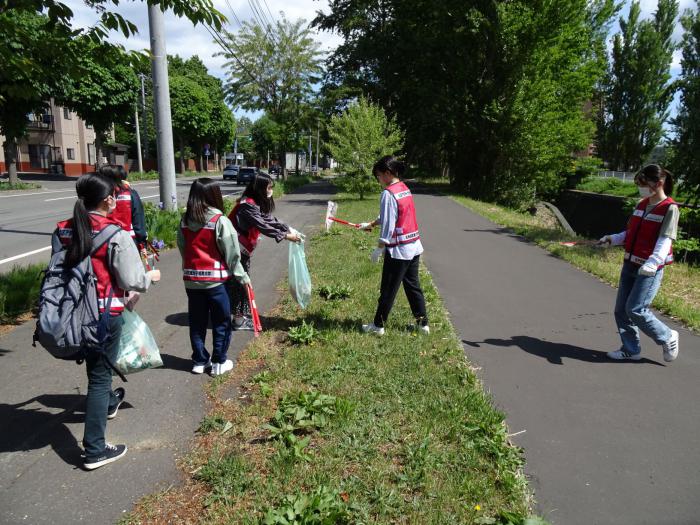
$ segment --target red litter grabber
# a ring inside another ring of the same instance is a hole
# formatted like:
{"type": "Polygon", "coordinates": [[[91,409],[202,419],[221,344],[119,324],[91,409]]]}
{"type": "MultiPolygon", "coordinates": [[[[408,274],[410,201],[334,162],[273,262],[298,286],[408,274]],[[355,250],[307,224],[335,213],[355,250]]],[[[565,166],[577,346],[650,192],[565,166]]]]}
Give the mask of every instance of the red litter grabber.
{"type": "Polygon", "coordinates": [[[354,223],[336,218],[335,215],[337,212],[337,203],[332,201],[328,201],[327,213],[326,214],[325,223],[326,231],[329,231],[331,226],[333,222],[335,222],[357,228],[361,225],[354,223]]]}
{"type": "Polygon", "coordinates": [[[254,332],[254,336],[257,338],[262,330],[262,328],[259,315],[256,303],[255,298],[254,292],[251,284],[247,284],[246,287],[252,317],[254,332]]]}

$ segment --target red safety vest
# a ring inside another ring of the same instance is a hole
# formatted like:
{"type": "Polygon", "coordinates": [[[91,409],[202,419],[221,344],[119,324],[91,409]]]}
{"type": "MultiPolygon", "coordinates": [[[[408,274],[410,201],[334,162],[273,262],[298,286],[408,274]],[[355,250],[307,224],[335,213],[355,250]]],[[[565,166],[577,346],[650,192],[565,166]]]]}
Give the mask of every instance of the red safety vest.
{"type": "Polygon", "coordinates": [[[181,223],[181,228],[185,241],[183,269],[183,280],[199,282],[225,282],[230,278],[230,274],[216,243],[216,224],[223,214],[216,214],[198,231],[194,232],[181,223]]]}
{"type": "Polygon", "coordinates": [[[230,213],[229,218],[231,221],[238,234],[238,239],[241,250],[241,252],[249,256],[252,254],[257,245],[260,234],[259,230],[255,227],[252,227],[245,233],[240,230],[237,215],[241,203],[246,203],[254,206],[258,206],[256,202],[251,198],[245,197],[238,202],[230,213]]]}
{"type": "Polygon", "coordinates": [[[415,242],[420,239],[418,226],[416,216],[414,201],[411,193],[407,186],[403,182],[399,181],[388,186],[386,189],[396,200],[398,209],[398,215],[392,238],[392,242],[386,246],[391,247],[415,242]]]}
{"type": "MultiPolygon", "coordinates": [[[[110,314],[114,316],[122,313],[124,309],[124,300],[125,292],[118,285],[115,277],[109,269],[108,262],[108,247],[109,243],[105,243],[95,253],[91,258],[93,269],[97,278],[97,289],[99,304],[99,311],[103,312],[108,301],[111,290],[112,292],[112,299],[110,305],[110,314]]],[[[67,247],[72,243],[73,228],[72,219],[57,222],[57,232],[62,245],[67,247]]],[[[111,217],[104,217],[97,214],[89,213],[92,224],[93,234],[97,234],[109,224],[116,224],[111,217]]]]}
{"type": "Polygon", "coordinates": [[[127,231],[133,239],[135,236],[132,220],[132,197],[130,188],[127,186],[117,192],[116,203],[116,207],[110,216],[115,221],[126,231],[127,231]]]}
{"type": "MultiPolygon", "coordinates": [[[[625,240],[625,259],[637,265],[643,265],[653,253],[664,219],[670,207],[675,201],[670,197],[659,203],[651,211],[646,212],[649,201],[648,197],[640,201],[628,222],[625,240]]],[[[671,250],[665,261],[658,267],[660,268],[673,262],[673,255],[671,250]]]]}

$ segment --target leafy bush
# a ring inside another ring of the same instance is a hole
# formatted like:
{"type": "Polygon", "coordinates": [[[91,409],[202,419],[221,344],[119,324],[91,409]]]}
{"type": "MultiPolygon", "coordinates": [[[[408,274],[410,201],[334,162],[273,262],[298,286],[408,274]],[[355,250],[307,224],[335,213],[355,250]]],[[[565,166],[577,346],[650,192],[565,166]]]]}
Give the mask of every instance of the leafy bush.
{"type": "Polygon", "coordinates": [[[262,521],[263,525],[343,525],[351,522],[351,514],[350,509],[339,492],[331,490],[324,486],[320,486],[309,495],[299,494],[286,496],[280,506],[267,511],[262,521]]]}
{"type": "Polygon", "coordinates": [[[159,179],[159,172],[152,170],[145,172],[131,172],[128,176],[128,180],[134,182],[134,181],[149,180],[154,180],[159,179]]]}
{"type": "Polygon", "coordinates": [[[12,184],[8,182],[0,181],[0,191],[24,190],[25,189],[34,189],[41,188],[40,184],[19,182],[19,183],[12,184]]]}
{"type": "Polygon", "coordinates": [[[168,248],[176,245],[177,232],[181,218],[181,211],[176,211],[160,210],[157,206],[152,203],[145,203],[144,206],[146,229],[151,240],[162,240],[168,248]]]}
{"type": "Polygon", "coordinates": [[[318,336],[318,332],[314,327],[313,323],[308,324],[303,320],[301,325],[295,327],[291,327],[288,332],[288,337],[293,344],[300,345],[308,345],[313,343],[314,339],[318,336]]]}
{"type": "Polygon", "coordinates": [[[637,186],[630,182],[624,182],[620,179],[614,178],[587,177],[578,185],[576,189],[583,191],[629,197],[633,197],[638,196],[637,186]]]}
{"type": "Polygon", "coordinates": [[[45,265],[40,265],[39,264],[21,267],[17,266],[13,267],[8,273],[0,274],[0,322],[12,322],[19,316],[24,313],[31,310],[35,305],[38,298],[42,275],[45,265]]]}

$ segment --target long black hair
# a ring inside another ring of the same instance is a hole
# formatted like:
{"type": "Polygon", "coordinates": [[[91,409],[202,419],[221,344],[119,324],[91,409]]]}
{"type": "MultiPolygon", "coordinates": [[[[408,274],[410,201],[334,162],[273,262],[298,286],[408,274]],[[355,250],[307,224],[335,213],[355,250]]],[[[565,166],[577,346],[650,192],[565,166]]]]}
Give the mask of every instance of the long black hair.
{"type": "Polygon", "coordinates": [[[199,178],[194,181],[191,186],[188,198],[187,208],[184,216],[185,224],[194,223],[205,223],[207,210],[209,207],[216,208],[222,212],[224,211],[223,199],[219,184],[215,181],[209,178],[199,178]]]}
{"type": "Polygon", "coordinates": [[[674,187],[673,175],[671,172],[657,164],[649,164],[640,170],[635,177],[635,181],[645,182],[646,181],[654,183],[663,180],[664,193],[668,196],[672,194],[674,187]]]}
{"type": "Polygon", "coordinates": [[[76,191],[78,198],[74,206],[73,215],[73,227],[72,240],[67,250],[65,262],[68,267],[73,267],[90,254],[93,245],[92,240],[92,224],[88,213],[98,208],[101,202],[110,195],[114,195],[117,188],[115,181],[111,177],[98,173],[89,173],[80,177],[76,183],[76,191]]]}
{"type": "Polygon", "coordinates": [[[377,160],[373,166],[373,173],[375,176],[384,172],[389,172],[394,176],[398,178],[402,178],[406,170],[406,164],[395,157],[390,155],[387,155],[377,160]]]}
{"type": "Polygon", "coordinates": [[[253,199],[260,208],[261,212],[265,214],[269,214],[273,212],[275,208],[274,197],[267,197],[267,188],[271,183],[274,187],[274,182],[270,176],[264,173],[258,172],[255,177],[251,180],[242,194],[241,198],[247,197],[253,199]]]}

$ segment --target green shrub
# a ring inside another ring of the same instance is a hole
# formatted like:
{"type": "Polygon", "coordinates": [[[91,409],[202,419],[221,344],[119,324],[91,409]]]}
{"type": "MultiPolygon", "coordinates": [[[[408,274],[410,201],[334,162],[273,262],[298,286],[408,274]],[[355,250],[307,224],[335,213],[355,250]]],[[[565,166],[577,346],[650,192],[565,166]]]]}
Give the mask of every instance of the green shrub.
{"type": "Polygon", "coordinates": [[[267,511],[262,521],[262,525],[343,525],[351,522],[351,516],[350,509],[344,501],[340,493],[321,486],[309,494],[287,495],[280,506],[267,511]]]}
{"type": "Polygon", "coordinates": [[[17,266],[13,267],[8,273],[0,274],[0,323],[13,322],[20,315],[31,310],[35,305],[37,301],[42,277],[42,272],[46,266],[37,264],[23,267],[17,266]]]}
{"type": "Polygon", "coordinates": [[[152,203],[145,203],[144,207],[146,227],[150,240],[162,240],[168,248],[176,245],[177,232],[181,218],[181,211],[174,211],[160,210],[157,206],[152,203]]]}
{"type": "Polygon", "coordinates": [[[41,188],[40,184],[19,182],[20,183],[11,184],[8,182],[0,181],[0,191],[24,190],[25,189],[34,189],[41,188]]]}
{"type": "Polygon", "coordinates": [[[324,285],[319,287],[319,295],[327,300],[345,299],[351,296],[350,295],[352,290],[351,286],[345,285],[340,284],[338,285],[324,285]]]}
{"type": "Polygon", "coordinates": [[[152,170],[145,172],[131,172],[128,176],[128,180],[132,182],[144,180],[154,180],[159,179],[159,172],[152,170]]]}
{"type": "Polygon", "coordinates": [[[300,345],[311,345],[318,335],[318,331],[314,327],[313,323],[308,324],[303,320],[301,325],[289,328],[288,337],[293,344],[300,345]]]}

